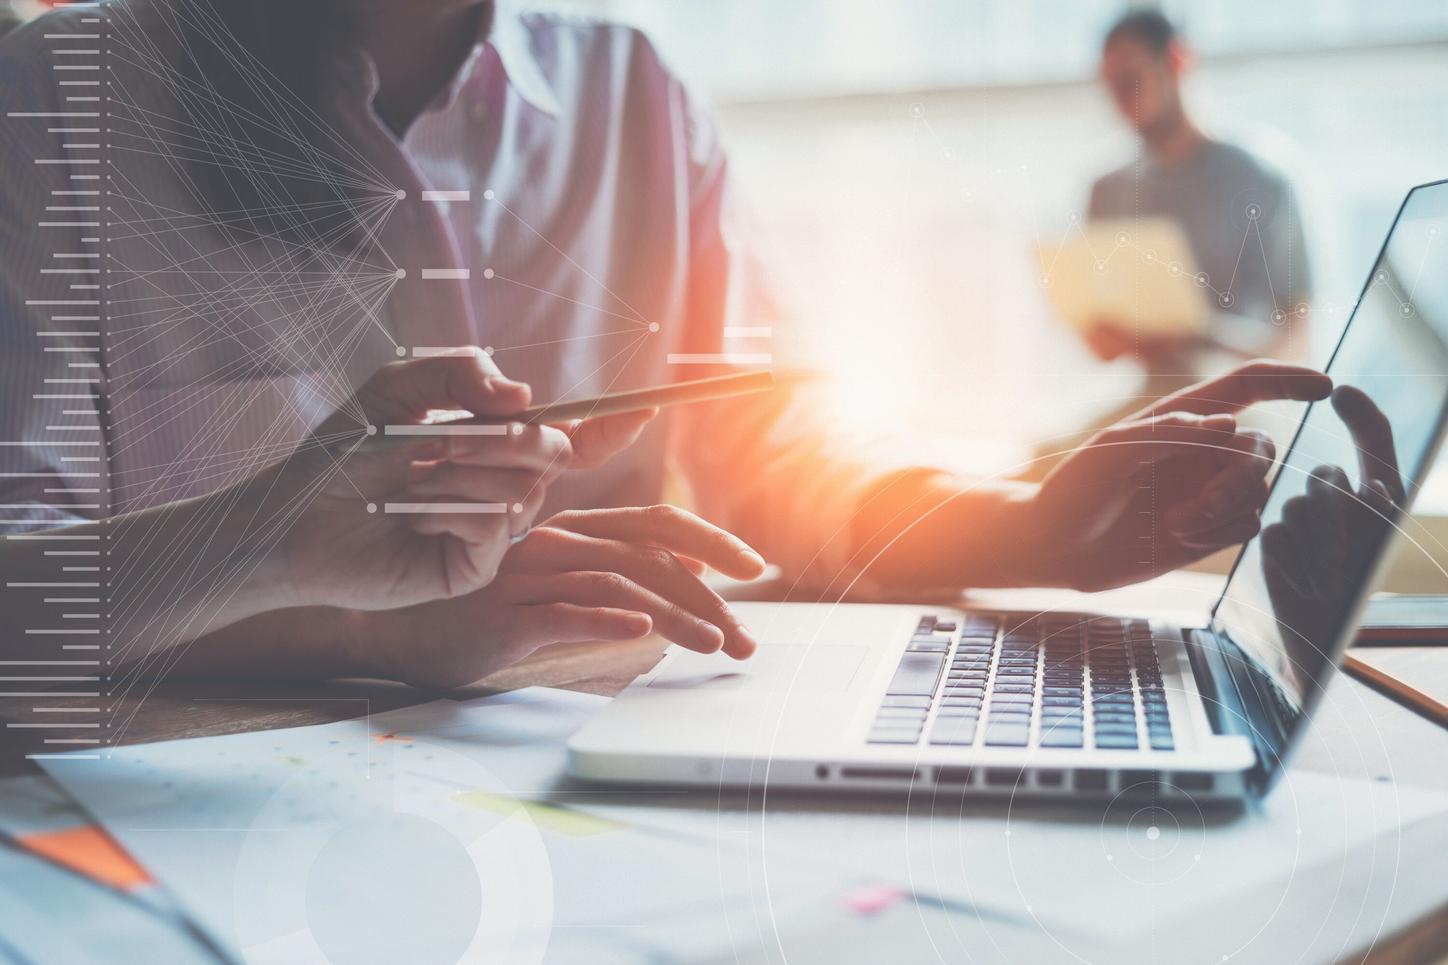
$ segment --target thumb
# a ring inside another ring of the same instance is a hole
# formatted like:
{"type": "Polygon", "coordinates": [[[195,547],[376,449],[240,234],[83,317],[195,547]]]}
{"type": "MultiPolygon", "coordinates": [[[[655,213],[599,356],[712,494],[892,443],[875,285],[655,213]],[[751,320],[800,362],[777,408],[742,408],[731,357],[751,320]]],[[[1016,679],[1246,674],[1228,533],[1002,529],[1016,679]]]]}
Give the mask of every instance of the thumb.
{"type": "Polygon", "coordinates": [[[472,348],[458,353],[389,363],[375,372],[360,394],[369,417],[421,420],[433,409],[463,409],[480,416],[507,416],[522,412],[532,399],[528,384],[505,378],[485,352],[472,348]]]}

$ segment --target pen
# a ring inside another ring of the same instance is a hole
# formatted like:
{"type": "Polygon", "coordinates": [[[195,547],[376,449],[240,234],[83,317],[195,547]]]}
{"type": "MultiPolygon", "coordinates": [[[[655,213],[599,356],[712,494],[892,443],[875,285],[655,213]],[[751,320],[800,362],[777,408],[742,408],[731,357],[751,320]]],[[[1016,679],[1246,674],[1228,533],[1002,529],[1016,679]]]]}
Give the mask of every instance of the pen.
{"type": "Polygon", "coordinates": [[[1360,659],[1349,653],[1344,657],[1343,670],[1394,700],[1440,726],[1448,727],[1448,705],[1380,668],[1360,659]]]}

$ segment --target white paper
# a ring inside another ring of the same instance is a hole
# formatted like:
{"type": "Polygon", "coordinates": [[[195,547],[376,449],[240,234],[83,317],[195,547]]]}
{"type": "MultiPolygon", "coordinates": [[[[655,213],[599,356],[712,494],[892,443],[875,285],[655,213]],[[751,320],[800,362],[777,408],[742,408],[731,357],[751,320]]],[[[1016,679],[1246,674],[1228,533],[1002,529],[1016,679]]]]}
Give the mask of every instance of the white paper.
{"type": "Polygon", "coordinates": [[[778,792],[754,799],[705,791],[648,806],[619,799],[574,800],[574,805],[591,812],[745,846],[767,887],[768,872],[798,859],[833,862],[857,876],[901,882],[922,899],[939,898],[963,920],[1045,934],[1056,955],[1093,957],[1108,951],[1127,960],[1277,960],[1287,949],[1306,960],[1333,960],[1448,899],[1448,877],[1422,884],[1423,853],[1448,854],[1448,801],[1440,793],[1376,782],[1294,772],[1262,803],[1241,808],[1198,811],[1189,804],[1156,809],[1149,801],[1120,799],[1109,806],[930,800],[928,791],[909,802],[823,800],[778,792]],[[1176,943],[1190,933],[1201,940],[1183,951],[1176,943]]]}
{"type": "Polygon", "coordinates": [[[254,961],[450,961],[475,954],[499,961],[826,961],[826,949],[938,947],[945,960],[1006,961],[1043,956],[1098,961],[1331,960],[1447,900],[1448,879],[1425,871],[1424,855],[1447,853],[1443,795],[1385,784],[1293,773],[1261,806],[1199,815],[1181,804],[1162,812],[1125,800],[1112,807],[915,799],[907,802],[697,789],[685,795],[642,788],[602,789],[563,779],[566,739],[605,699],[538,689],[463,703],[444,701],[341,724],[122,748],[102,761],[47,761],[47,768],[206,923],[254,961]],[[848,910],[850,890],[882,883],[901,886],[903,907],[873,917],[848,910]],[[559,809],[538,811],[512,801],[552,803],[559,809]]]}
{"type": "MultiPolygon", "coordinates": [[[[525,804],[545,797],[563,773],[564,741],[605,699],[539,688],[464,703],[443,701],[337,724],[118,748],[100,760],[50,760],[47,769],[210,929],[251,961],[446,962],[481,959],[524,963],[590,948],[636,958],[651,926],[693,920],[696,933],[707,934],[750,899],[754,885],[736,850],[548,807],[540,811],[525,804]]],[[[829,895],[843,887],[833,867],[813,874],[803,862],[788,875],[792,894],[829,895]]]]}

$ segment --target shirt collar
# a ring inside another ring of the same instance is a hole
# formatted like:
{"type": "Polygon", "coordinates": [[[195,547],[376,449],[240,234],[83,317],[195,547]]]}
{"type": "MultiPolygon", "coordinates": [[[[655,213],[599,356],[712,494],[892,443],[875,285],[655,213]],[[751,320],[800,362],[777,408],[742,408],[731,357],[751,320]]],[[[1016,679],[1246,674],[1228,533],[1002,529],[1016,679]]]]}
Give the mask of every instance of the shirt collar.
{"type": "MultiPolygon", "coordinates": [[[[531,107],[553,119],[562,115],[561,103],[531,50],[531,39],[518,11],[505,0],[498,0],[491,26],[485,18],[480,18],[481,28],[477,42],[455,76],[439,92],[427,109],[428,112],[445,109],[455,102],[465,84],[475,73],[485,46],[491,46],[495,52],[508,84],[531,107]]],[[[338,64],[346,83],[361,90],[365,97],[374,96],[377,88],[376,68],[371,58],[360,48],[352,47],[342,52],[338,64]]]]}
{"type": "Polygon", "coordinates": [[[531,39],[518,11],[506,0],[497,0],[492,27],[487,40],[496,53],[509,84],[520,97],[533,108],[552,118],[558,118],[563,112],[558,98],[531,49],[531,39]]]}

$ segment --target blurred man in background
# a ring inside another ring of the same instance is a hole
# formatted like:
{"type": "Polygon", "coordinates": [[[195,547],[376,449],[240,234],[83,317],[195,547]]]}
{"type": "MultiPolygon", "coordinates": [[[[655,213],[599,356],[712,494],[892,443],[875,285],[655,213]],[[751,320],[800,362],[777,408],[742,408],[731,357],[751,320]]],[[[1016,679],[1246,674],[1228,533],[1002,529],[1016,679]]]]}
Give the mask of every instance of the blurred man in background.
{"type": "MultiPolygon", "coordinates": [[[[1281,174],[1241,147],[1208,137],[1193,120],[1183,100],[1182,83],[1192,63],[1192,53],[1174,25],[1156,10],[1136,10],[1121,17],[1109,28],[1103,43],[1100,78],[1119,113],[1140,137],[1142,151],[1134,160],[1096,180],[1091,192],[1087,220],[1168,219],[1181,227],[1199,271],[1209,280],[1203,291],[1212,311],[1202,334],[1166,335],[1139,331],[1118,319],[1100,318],[1087,335],[1088,346],[1103,360],[1134,356],[1147,372],[1140,394],[1125,404],[1122,411],[1134,410],[1149,399],[1161,397],[1242,357],[1300,355],[1293,329],[1306,317],[1310,278],[1307,254],[1291,186],[1281,174]]],[[[1114,412],[1101,420],[1103,424],[1118,417],[1114,412]]]]}

